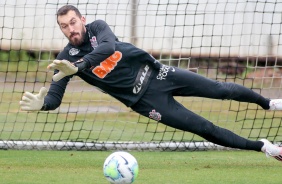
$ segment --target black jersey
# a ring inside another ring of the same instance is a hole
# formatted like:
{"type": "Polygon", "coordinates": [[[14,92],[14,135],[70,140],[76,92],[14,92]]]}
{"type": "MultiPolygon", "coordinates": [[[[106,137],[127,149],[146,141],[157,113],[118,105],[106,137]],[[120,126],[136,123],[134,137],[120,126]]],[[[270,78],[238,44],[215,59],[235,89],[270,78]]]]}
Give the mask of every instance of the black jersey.
{"type": "MultiPolygon", "coordinates": [[[[107,24],[101,20],[97,20],[85,26],[86,28],[85,41],[79,46],[74,46],[69,43],[57,57],[58,60],[67,60],[71,62],[75,62],[82,59],[87,63],[88,67],[82,71],[75,74],[88,83],[99,88],[103,91],[116,98],[127,106],[131,106],[137,102],[146,90],[152,77],[156,76],[160,65],[158,61],[154,59],[151,55],[129,43],[120,42],[112,32],[107,24]]],[[[44,110],[51,110],[57,108],[61,103],[67,84],[72,76],[67,76],[57,82],[52,81],[50,88],[44,102],[44,110]]]]}

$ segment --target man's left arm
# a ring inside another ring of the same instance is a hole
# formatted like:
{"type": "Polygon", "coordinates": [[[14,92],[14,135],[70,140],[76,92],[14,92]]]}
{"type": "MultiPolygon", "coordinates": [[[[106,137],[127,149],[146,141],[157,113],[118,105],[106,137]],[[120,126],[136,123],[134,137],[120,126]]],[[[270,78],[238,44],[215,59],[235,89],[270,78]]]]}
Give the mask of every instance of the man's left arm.
{"type": "Polygon", "coordinates": [[[96,37],[96,38],[98,45],[93,51],[86,55],[79,61],[78,61],[74,64],[79,68],[79,72],[84,67],[90,67],[99,65],[100,63],[112,55],[115,51],[115,41],[116,43],[117,38],[108,25],[105,21],[101,20],[97,20],[95,21],[89,25],[88,31],[92,32],[96,37]]]}

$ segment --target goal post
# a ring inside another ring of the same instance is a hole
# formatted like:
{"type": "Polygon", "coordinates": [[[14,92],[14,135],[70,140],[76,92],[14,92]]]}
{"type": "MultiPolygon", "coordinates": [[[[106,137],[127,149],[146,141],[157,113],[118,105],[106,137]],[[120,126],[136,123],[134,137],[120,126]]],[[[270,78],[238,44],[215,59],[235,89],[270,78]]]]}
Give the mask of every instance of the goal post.
{"type": "MultiPolygon", "coordinates": [[[[82,150],[132,149],[141,150],[187,150],[228,149],[209,142],[196,135],[169,127],[155,121],[139,115],[110,96],[101,92],[94,87],[87,84],[78,77],[74,77],[69,84],[60,107],[53,111],[24,112],[20,110],[19,102],[25,90],[36,94],[42,86],[49,87],[53,73],[48,71],[46,67],[57,55],[67,43],[56,22],[56,11],[67,2],[60,0],[24,0],[20,1],[0,1],[0,126],[0,149],[29,149],[82,150]]],[[[282,48],[281,27],[282,1],[245,1],[233,0],[229,1],[215,0],[210,1],[158,0],[146,0],[142,1],[132,0],[84,0],[80,1],[70,0],[66,3],[76,6],[86,18],[87,23],[100,19],[105,20],[120,40],[126,42],[130,42],[140,48],[145,50],[164,64],[179,67],[219,81],[233,82],[246,86],[268,98],[282,98],[282,48]]],[[[282,138],[282,112],[266,111],[254,104],[210,99],[195,97],[177,97],[176,99],[189,109],[220,126],[228,129],[244,137],[254,140],[266,138],[277,144],[281,144],[282,138]]]]}

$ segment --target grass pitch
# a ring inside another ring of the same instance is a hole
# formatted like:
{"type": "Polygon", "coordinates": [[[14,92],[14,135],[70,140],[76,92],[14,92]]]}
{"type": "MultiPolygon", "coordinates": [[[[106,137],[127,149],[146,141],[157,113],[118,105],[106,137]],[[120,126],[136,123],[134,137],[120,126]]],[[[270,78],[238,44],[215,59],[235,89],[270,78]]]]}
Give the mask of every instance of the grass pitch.
{"type": "MultiPolygon", "coordinates": [[[[139,164],[139,174],[134,184],[199,184],[224,184],[228,183],[245,184],[281,184],[282,177],[281,174],[282,163],[272,159],[268,159],[261,153],[246,151],[199,151],[195,152],[129,152],[136,157],[139,164]]],[[[105,159],[112,152],[108,151],[33,151],[11,150],[0,150],[0,183],[11,184],[48,184],[52,183],[61,184],[108,184],[103,175],[102,168],[105,159]]]]}

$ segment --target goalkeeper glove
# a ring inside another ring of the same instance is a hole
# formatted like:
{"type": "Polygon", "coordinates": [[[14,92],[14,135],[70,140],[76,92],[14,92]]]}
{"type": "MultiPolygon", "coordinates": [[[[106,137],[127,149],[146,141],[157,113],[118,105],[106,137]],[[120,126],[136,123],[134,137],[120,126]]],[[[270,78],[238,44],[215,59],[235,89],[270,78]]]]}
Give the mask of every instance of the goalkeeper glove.
{"type": "Polygon", "coordinates": [[[53,75],[53,80],[57,82],[66,76],[72,75],[78,72],[78,67],[75,66],[68,61],[66,60],[54,60],[53,63],[50,64],[46,67],[49,69],[54,70],[56,69],[60,71],[57,74],[53,75]]]}
{"type": "Polygon", "coordinates": [[[84,62],[83,59],[80,60],[74,63],[70,63],[69,61],[65,60],[55,60],[46,68],[54,70],[55,69],[59,70],[59,72],[53,76],[53,80],[57,82],[66,76],[72,75],[82,71],[86,68],[89,67],[87,62],[84,62]]]}
{"type": "Polygon", "coordinates": [[[45,97],[47,93],[47,89],[44,87],[42,87],[39,92],[39,93],[35,95],[29,92],[25,92],[20,103],[21,110],[30,111],[36,111],[41,110],[42,107],[44,103],[44,97],[45,97]]]}

